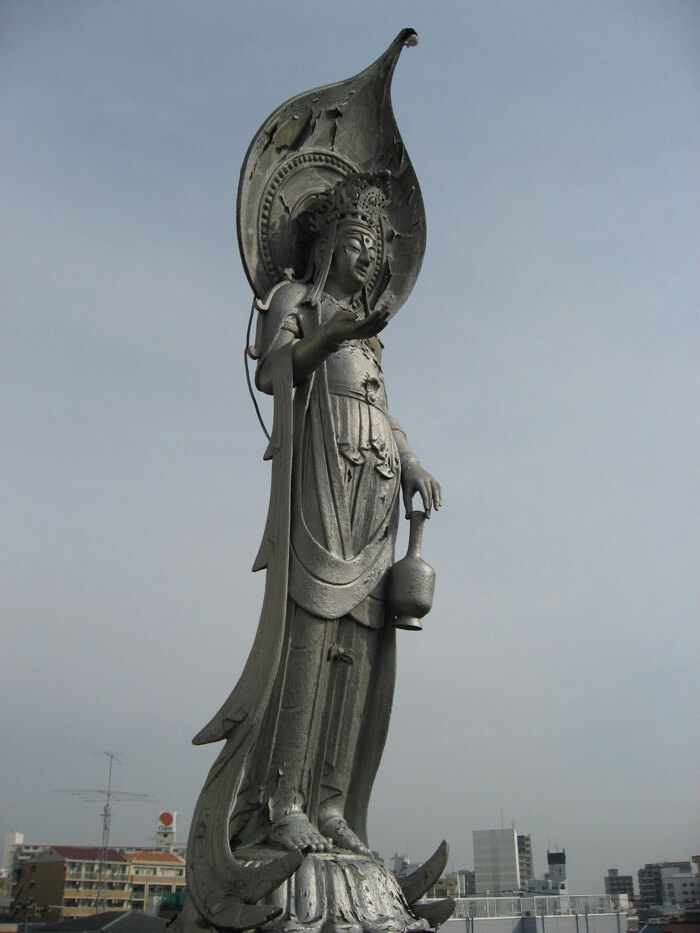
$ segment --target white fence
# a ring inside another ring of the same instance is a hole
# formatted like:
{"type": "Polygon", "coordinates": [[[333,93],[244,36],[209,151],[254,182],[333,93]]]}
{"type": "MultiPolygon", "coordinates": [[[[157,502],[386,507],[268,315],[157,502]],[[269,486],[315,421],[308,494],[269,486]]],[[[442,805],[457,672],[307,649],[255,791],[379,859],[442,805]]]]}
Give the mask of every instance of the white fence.
{"type": "Polygon", "coordinates": [[[562,916],[614,913],[616,908],[609,895],[549,895],[547,896],[531,896],[513,897],[509,896],[456,898],[453,919],[475,918],[480,919],[513,917],[562,916]]]}

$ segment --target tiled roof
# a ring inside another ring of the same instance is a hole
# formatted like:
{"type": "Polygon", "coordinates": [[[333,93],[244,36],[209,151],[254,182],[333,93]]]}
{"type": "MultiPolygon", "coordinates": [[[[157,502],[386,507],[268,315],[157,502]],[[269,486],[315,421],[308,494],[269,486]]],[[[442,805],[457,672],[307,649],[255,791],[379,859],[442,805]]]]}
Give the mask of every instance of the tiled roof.
{"type": "Polygon", "coordinates": [[[102,933],[108,929],[111,933],[163,933],[166,925],[165,920],[135,912],[125,912],[111,911],[105,913],[84,917],[71,918],[43,928],[46,932],[59,933],[102,933]]]}
{"type": "Polygon", "coordinates": [[[84,917],[78,917],[51,924],[44,928],[46,930],[65,931],[69,930],[76,931],[91,931],[103,929],[121,916],[123,912],[119,911],[111,911],[84,917]]]}
{"type": "MultiPolygon", "coordinates": [[[[49,848],[67,859],[94,861],[100,860],[102,850],[98,847],[77,846],[54,845],[49,848]]],[[[114,862],[124,862],[124,856],[115,849],[109,848],[105,853],[107,861],[114,862]]]]}
{"type": "Polygon", "coordinates": [[[181,865],[185,863],[183,858],[172,853],[159,851],[140,851],[128,853],[123,856],[127,861],[132,862],[165,863],[176,864],[181,865]]]}

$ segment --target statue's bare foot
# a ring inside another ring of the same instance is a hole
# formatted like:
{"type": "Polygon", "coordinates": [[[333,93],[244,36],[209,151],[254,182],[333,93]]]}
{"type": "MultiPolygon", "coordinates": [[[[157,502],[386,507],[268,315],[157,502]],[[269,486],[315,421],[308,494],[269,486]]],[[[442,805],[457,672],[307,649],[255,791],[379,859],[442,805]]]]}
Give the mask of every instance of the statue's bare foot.
{"type": "Polygon", "coordinates": [[[329,838],[340,848],[363,855],[371,855],[370,850],[350,828],[346,820],[340,816],[333,816],[326,820],[320,827],[324,835],[329,838]]]}
{"type": "Polygon", "coordinates": [[[281,846],[286,849],[299,849],[303,851],[320,852],[332,850],[332,842],[320,833],[309,820],[305,813],[301,811],[295,811],[287,814],[273,824],[266,841],[272,844],[281,846]]]}

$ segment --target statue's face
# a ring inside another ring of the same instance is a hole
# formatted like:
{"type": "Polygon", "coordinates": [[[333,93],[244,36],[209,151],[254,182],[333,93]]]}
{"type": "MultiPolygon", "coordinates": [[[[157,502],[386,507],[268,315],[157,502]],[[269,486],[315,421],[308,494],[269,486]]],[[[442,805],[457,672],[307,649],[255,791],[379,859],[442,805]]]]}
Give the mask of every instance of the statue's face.
{"type": "Polygon", "coordinates": [[[354,294],[371,281],[377,260],[377,242],[375,234],[370,227],[357,223],[341,223],[338,228],[336,236],[336,244],[329,272],[328,278],[336,283],[349,294],[354,294]]]}

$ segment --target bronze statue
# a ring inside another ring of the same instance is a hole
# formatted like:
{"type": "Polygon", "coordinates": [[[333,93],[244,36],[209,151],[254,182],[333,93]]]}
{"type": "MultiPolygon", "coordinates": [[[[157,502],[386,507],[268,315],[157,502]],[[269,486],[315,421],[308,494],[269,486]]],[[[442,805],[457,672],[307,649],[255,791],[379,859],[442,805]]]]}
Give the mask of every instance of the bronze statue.
{"type": "MultiPolygon", "coordinates": [[[[272,461],[271,495],[266,526],[254,569],[266,569],[265,597],[255,641],[241,678],[218,713],[194,740],[196,744],[226,740],[199,799],[193,820],[188,853],[189,912],[179,921],[225,929],[344,929],[380,933],[428,929],[447,916],[450,904],[429,910],[411,907],[444,868],[446,845],[403,890],[370,851],[365,824],[369,797],[386,738],[395,680],[395,629],[420,627],[418,619],[430,606],[432,580],[405,565],[390,584],[401,500],[408,518],[418,493],[426,516],[441,506],[441,488],[412,452],[403,429],[389,414],[378,336],[410,291],[418,273],[425,245],[425,222],[420,190],[391,113],[390,80],[402,46],[416,43],[413,30],[404,30],[381,59],[356,78],[298,96],[274,112],[253,140],[241,174],[238,207],[240,251],[256,296],[257,332],[248,354],[257,360],[255,383],[274,398],[274,425],[265,458],[272,461]]],[[[414,526],[425,516],[413,513],[414,526]]]]}

